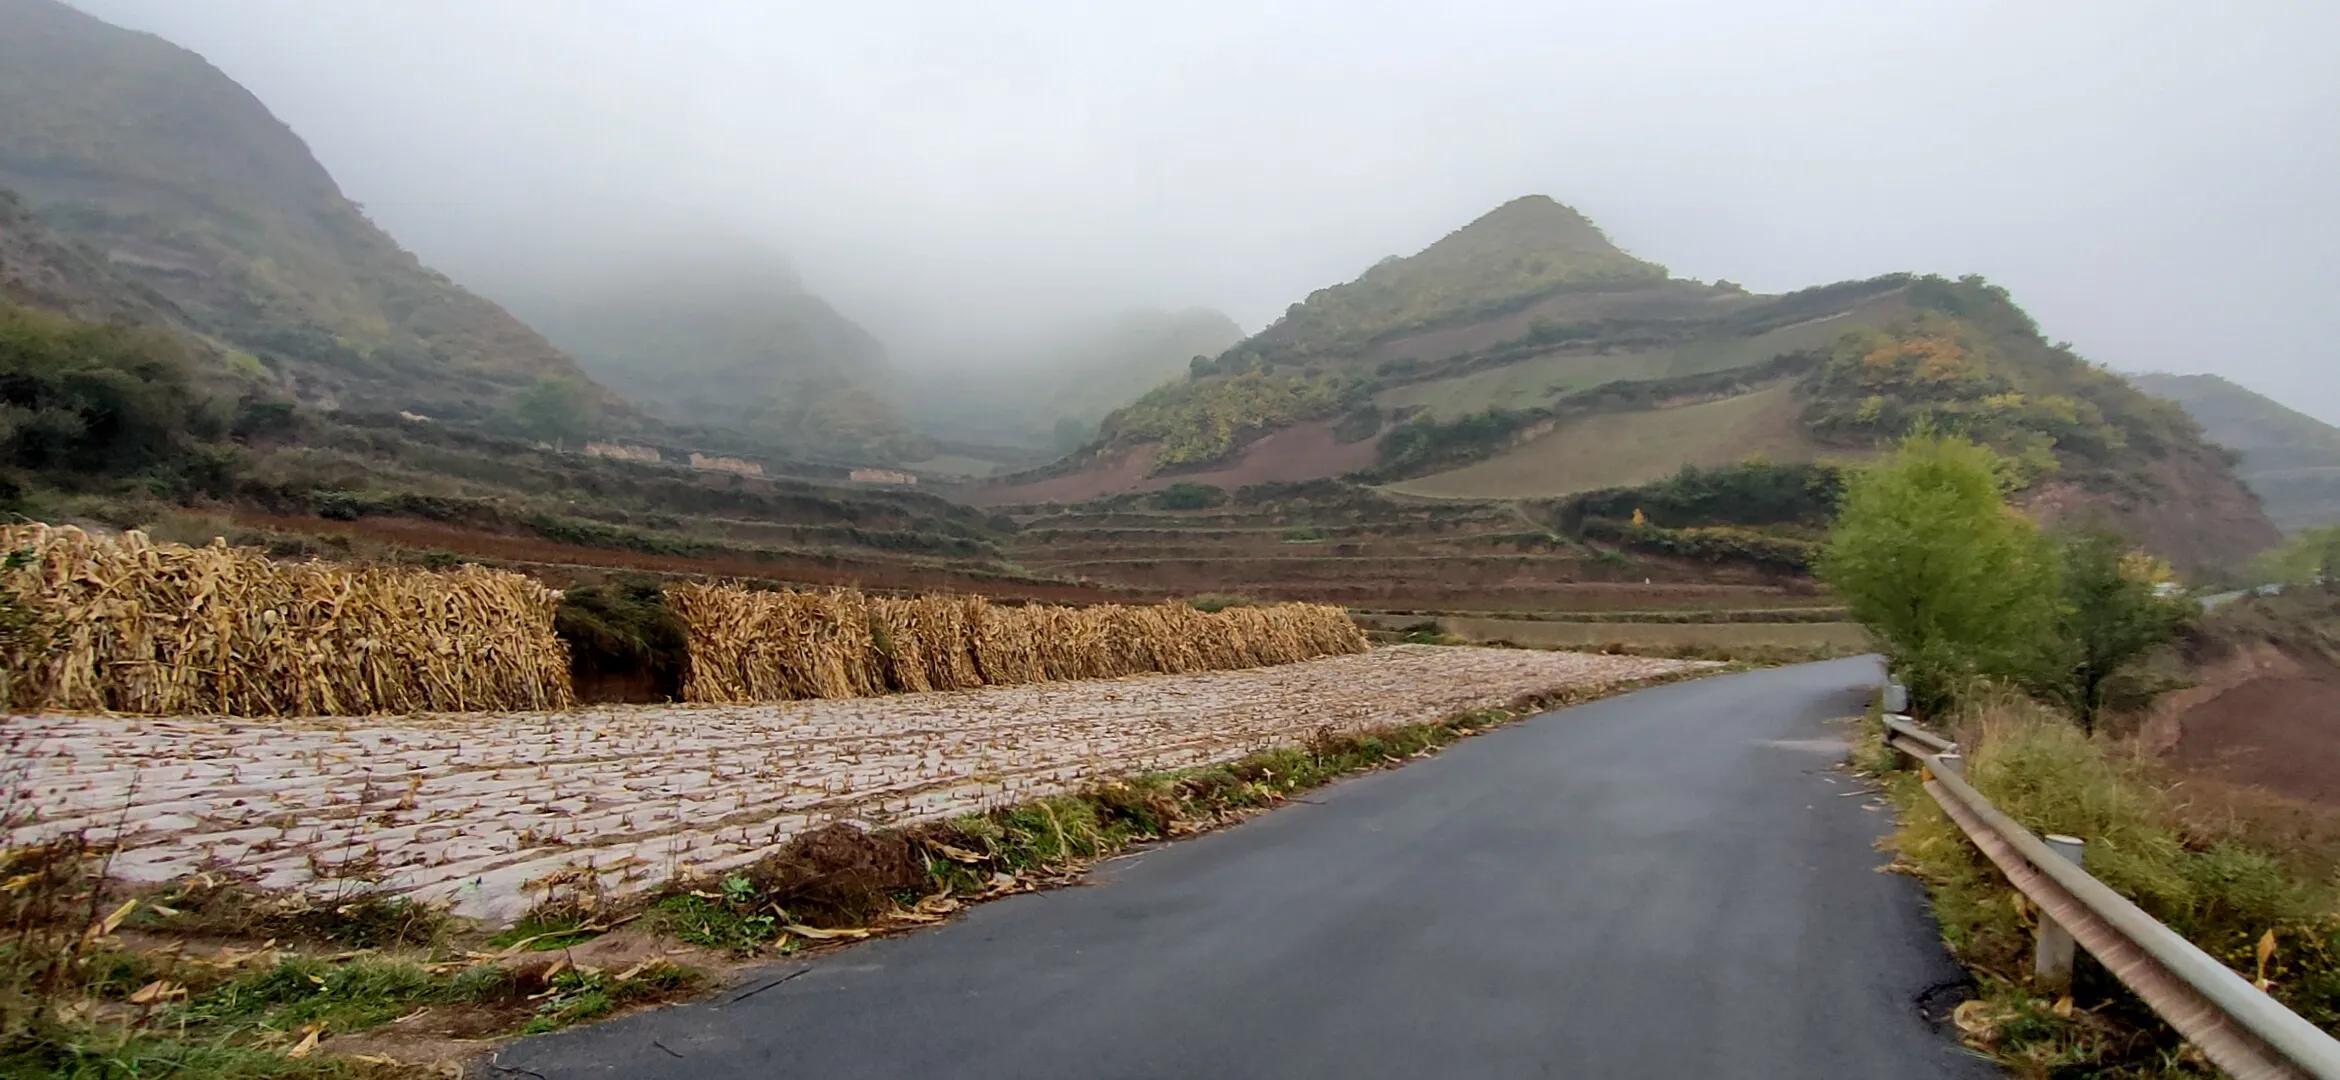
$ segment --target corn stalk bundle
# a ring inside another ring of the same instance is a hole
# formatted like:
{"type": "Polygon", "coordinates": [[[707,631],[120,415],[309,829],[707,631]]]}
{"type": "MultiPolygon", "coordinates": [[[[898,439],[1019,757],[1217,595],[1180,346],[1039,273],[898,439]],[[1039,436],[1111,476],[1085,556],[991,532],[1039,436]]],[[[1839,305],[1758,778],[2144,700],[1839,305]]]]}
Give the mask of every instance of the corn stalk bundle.
{"type": "Polygon", "coordinates": [[[990,685],[1014,685],[1041,681],[1044,677],[1038,649],[1037,630],[1041,619],[1034,613],[1048,609],[1029,607],[1008,607],[989,604],[979,597],[969,597],[969,611],[974,630],[973,652],[984,681],[990,685]]]}
{"type": "Polygon", "coordinates": [[[934,689],[927,676],[925,658],[916,641],[915,601],[891,598],[876,598],[871,601],[870,627],[872,638],[870,668],[885,688],[899,692],[921,692],[934,689]]]}
{"type": "Polygon", "coordinates": [[[468,566],[449,571],[274,562],[257,550],[231,548],[221,539],[202,547],[152,542],[140,532],[107,539],[38,524],[0,528],[0,552],[22,552],[20,564],[0,575],[0,588],[30,616],[32,630],[0,639],[0,694],[12,708],[251,716],[346,715],[412,711],[563,708],[573,703],[566,648],[552,630],[557,593],[524,576],[468,566]]]}
{"type": "Polygon", "coordinates": [[[686,626],[691,663],[683,692],[687,701],[740,702],[859,696],[881,689],[869,665],[875,647],[868,598],[855,590],[834,590],[823,592],[757,591],[690,583],[667,590],[667,601],[686,626]]]}
{"type": "Polygon", "coordinates": [[[683,695],[689,701],[735,703],[970,688],[1044,681],[1235,669],[1365,651],[1364,636],[1337,605],[1283,604],[1206,613],[1184,604],[1085,607],[993,605],[980,596],[867,597],[851,590],[776,593],[726,585],[683,585],[668,590],[668,601],[685,625],[692,660],[683,695]]]}

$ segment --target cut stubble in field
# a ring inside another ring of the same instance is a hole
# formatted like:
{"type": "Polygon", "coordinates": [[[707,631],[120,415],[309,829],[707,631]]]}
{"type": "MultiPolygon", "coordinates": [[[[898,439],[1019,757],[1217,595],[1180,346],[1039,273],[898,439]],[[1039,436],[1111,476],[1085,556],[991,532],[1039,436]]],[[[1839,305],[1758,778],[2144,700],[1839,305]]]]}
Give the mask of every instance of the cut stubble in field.
{"type": "Polygon", "coordinates": [[[1693,670],[1695,663],[1645,658],[1467,648],[1399,647],[1261,669],[748,706],[625,706],[528,713],[292,722],[58,716],[18,717],[7,732],[40,820],[7,835],[10,844],[76,830],[121,845],[111,869],[129,880],[164,880],[211,868],[252,875],[262,886],[327,891],[376,888],[452,904],[459,914],[509,919],[536,900],[527,884],[582,865],[612,894],[642,890],[676,875],[745,865],[791,836],[836,820],[874,828],[954,817],[1083,787],[1112,776],[1204,765],[1307,739],[1312,733],[1424,722],[1533,695],[1606,686],[1693,670]]]}

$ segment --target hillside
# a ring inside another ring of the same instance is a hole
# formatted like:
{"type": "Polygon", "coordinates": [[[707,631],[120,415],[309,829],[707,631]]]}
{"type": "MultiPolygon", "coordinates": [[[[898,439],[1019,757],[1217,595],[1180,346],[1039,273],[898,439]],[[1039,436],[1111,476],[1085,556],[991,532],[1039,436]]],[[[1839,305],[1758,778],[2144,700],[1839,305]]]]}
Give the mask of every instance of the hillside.
{"type": "Polygon", "coordinates": [[[1493,315],[1512,305],[1559,288],[1597,289],[1665,281],[1666,269],[1619,251],[1585,216],[1544,196],[1533,194],[1508,202],[1410,257],[1384,259],[1354,281],[1315,292],[1236,352],[1245,361],[1291,362],[1316,357],[1338,358],[1351,349],[1409,329],[1449,320],[1460,314],[1493,315]]]}
{"type": "Polygon", "coordinates": [[[2197,422],[2212,441],[2240,454],[2239,475],[2261,498],[2270,517],[2285,530],[2340,523],[2340,430],[2217,375],[2147,374],[2133,379],[2146,392],[2177,402],[2197,422]]]}
{"type": "Polygon", "coordinates": [[[939,438],[1063,452],[1089,440],[1105,416],[1163,382],[1187,373],[1195,357],[1215,358],[1244,337],[1240,328],[1222,312],[1204,308],[1177,310],[1139,309],[1058,329],[1042,339],[991,355],[965,357],[950,367],[927,373],[911,386],[911,407],[921,428],[939,438]]]}
{"type": "Polygon", "coordinates": [[[1764,296],[1729,283],[1680,280],[1619,250],[1577,212],[1536,196],[1511,202],[1411,257],[1385,260],[1354,282],[1317,292],[1268,329],[1105,419],[1098,440],[1057,465],[1005,479],[982,497],[1004,502],[1082,499],[1191,482],[1228,486],[1346,476],[1416,496],[1535,500],[1646,484],[1687,465],[1718,466],[1754,456],[1785,462],[1850,462],[1928,422],[1970,433],[2018,461],[2024,504],[2043,518],[2101,517],[2189,567],[2234,561],[2273,542],[2277,533],[2224,457],[2183,413],[2049,340],[2005,291],[1980,280],[1896,274],[1764,296]]]}
{"type": "Polygon", "coordinates": [[[113,27],[54,0],[0,0],[0,173],[0,183],[61,234],[102,258],[114,274],[162,299],[191,325],[262,364],[272,379],[306,402],[459,417],[488,416],[542,380],[588,381],[568,358],[508,313],[423,266],[349,201],[301,140],[243,88],[196,55],[156,37],[113,27]]]}
{"type": "Polygon", "coordinates": [[[662,258],[626,260],[621,271],[561,283],[535,282],[506,290],[513,304],[597,379],[666,420],[695,427],[731,429],[782,452],[833,459],[898,461],[926,456],[925,443],[910,431],[896,405],[897,391],[882,344],[860,326],[808,291],[783,261],[766,251],[715,242],[662,258]]]}

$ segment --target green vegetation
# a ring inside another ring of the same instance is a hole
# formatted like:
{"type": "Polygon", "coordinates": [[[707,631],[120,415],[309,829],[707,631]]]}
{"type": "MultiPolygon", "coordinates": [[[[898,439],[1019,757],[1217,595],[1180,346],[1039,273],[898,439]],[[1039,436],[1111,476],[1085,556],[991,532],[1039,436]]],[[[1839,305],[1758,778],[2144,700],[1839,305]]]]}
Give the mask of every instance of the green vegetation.
{"type": "MultiPolygon", "coordinates": [[[[2088,872],[2245,976],[2262,979],[2277,999],[2327,1031],[2340,1022],[2340,918],[2331,886],[2302,878],[2277,855],[2228,840],[2202,840],[2176,825],[2173,810],[2146,780],[2054,711],[2004,691],[1971,694],[1956,713],[1969,780],[1995,805],[2032,830],[2086,837],[2088,872]],[[2260,943],[2273,944],[2262,966],[2260,943]]],[[[1920,787],[1914,772],[1885,777],[1903,822],[1890,842],[1898,867],[1926,881],[1946,942],[1981,981],[1981,998],[1961,1011],[1961,1027],[1970,1042],[2027,1076],[2185,1077],[2216,1075],[2097,965],[2082,963],[2072,994],[2085,1008],[2037,996],[2027,984],[2032,920],[1999,873],[1920,787]]],[[[1879,765],[1890,759],[1874,752],[1861,756],[1879,765]]]]}
{"type": "Polygon", "coordinates": [[[514,417],[520,432],[558,444],[580,439],[589,434],[598,416],[598,404],[593,390],[578,381],[551,377],[539,380],[519,397],[514,407],[514,417]]]}
{"type": "Polygon", "coordinates": [[[62,259],[38,268],[72,281],[66,291],[119,294],[123,282],[160,302],[114,301],[102,315],[161,312],[229,345],[220,368],[246,363],[322,394],[385,409],[416,409],[439,418],[488,418],[541,377],[583,379],[568,359],[504,311],[420,265],[350,203],[296,135],[214,66],[158,38],[111,26],[60,3],[12,4],[10,32],[0,39],[0,163],[0,188],[14,189],[49,228],[91,250],[138,253],[95,269],[62,259]]]}
{"type": "Polygon", "coordinates": [[[1223,489],[1213,485],[1182,481],[1174,483],[1155,493],[1152,499],[1153,504],[1163,510],[1177,511],[1207,509],[1225,504],[1228,500],[1228,493],[1223,489]]]}
{"type": "Polygon", "coordinates": [[[1825,287],[1726,306],[1684,284],[1696,299],[1674,318],[1638,316],[1534,327],[1524,337],[1483,350],[1409,368],[1393,368],[1388,374],[1407,380],[1376,395],[1379,403],[1394,408],[1420,407],[1428,416],[1447,421],[1491,408],[1532,409],[1605,388],[1616,389],[1637,384],[1694,386],[1699,380],[1737,371],[1753,383],[1784,372],[1768,371],[1781,356],[1826,353],[1850,327],[1887,324],[1907,313],[1905,275],[1825,287]]]}
{"type": "Polygon", "coordinates": [[[2008,507],[2002,494],[2011,468],[2005,459],[1966,439],[1920,432],[1884,461],[1853,474],[1819,565],[1823,575],[1857,619],[1875,631],[1911,694],[1913,709],[1925,715],[1949,708],[1969,684],[1986,679],[2026,686],[2067,706],[2086,731],[2092,731],[2114,676],[2183,627],[2192,605],[2155,595],[2168,570],[2107,529],[2089,528],[2049,537],[2008,507]]]}
{"type": "Polygon", "coordinates": [[[1418,495],[1477,498],[1559,497],[1589,491],[1653,483],[1674,475],[1683,465],[1724,466],[1758,456],[1768,460],[1799,461],[1818,459],[1827,452],[1803,431],[1790,385],[1780,383],[1749,393],[1669,407],[1594,412],[1560,417],[1551,431],[1520,442],[1487,459],[1392,485],[1395,490],[1418,495]]]}
{"type": "Polygon", "coordinates": [[[2310,584],[2340,581],[2340,525],[2307,529],[2293,536],[2281,547],[2262,554],[2252,565],[2249,574],[2254,583],[2310,584]]]}
{"type": "Polygon", "coordinates": [[[1166,384],[1151,391],[1132,404],[1106,418],[1101,429],[1110,440],[1127,442],[1157,440],[1162,444],[1155,460],[1157,467],[1206,464],[1224,458],[1248,436],[1300,421],[1331,416],[1342,408],[1352,384],[1344,378],[1325,372],[1282,374],[1252,371],[1230,376],[1166,384]]]}
{"type": "Polygon", "coordinates": [[[657,580],[638,576],[625,576],[606,584],[565,589],[555,615],[555,631],[568,647],[572,674],[581,686],[608,679],[638,680],[653,700],[679,700],[688,668],[688,643],[683,623],[665,603],[663,587],[657,580]]]}
{"type": "Polygon", "coordinates": [[[1331,356],[1382,336],[1451,319],[1502,310],[1556,289],[1597,287],[1665,280],[1666,269],[1618,251],[1583,215],[1544,196],[1528,196],[1506,203],[1413,256],[1387,258],[1350,283],[1319,290],[1291,308],[1276,325],[1218,361],[1222,371],[1256,362],[1294,363],[1316,356],[1331,356]]]}
{"type": "Polygon", "coordinates": [[[1844,470],[1832,464],[1803,462],[1782,464],[1758,459],[1714,467],[1687,465],[1671,477],[1651,484],[1584,492],[1555,504],[1549,516],[1562,531],[1574,531],[1578,523],[1593,518],[1628,520],[1641,513],[1653,525],[1673,527],[1714,524],[1753,526],[1824,524],[1833,518],[1844,488],[1844,470]]]}
{"type": "Polygon", "coordinates": [[[1231,608],[1257,606],[1260,602],[1255,598],[1241,595],[1212,593],[1205,593],[1186,598],[1188,605],[1204,612],[1217,612],[1231,608]]]}
{"type": "MultiPolygon", "coordinates": [[[[1920,431],[1882,462],[1851,476],[1822,570],[1850,610],[1876,633],[1911,692],[1913,709],[1957,731],[1967,778],[2002,810],[2036,831],[2083,836],[2090,873],[2237,970],[2261,980],[2301,1015],[2327,1027],[2340,1020],[2340,923],[2331,884],[2314,884],[2314,870],[2228,838],[2187,831],[2174,807],[2094,734],[2111,685],[2184,628],[2193,606],[2156,595],[2169,570],[2112,532],[2091,528],[2046,537],[2006,506],[2002,493],[2017,467],[1972,440],[1920,431]]],[[[1957,1023],[1970,1042],[2027,1075],[2192,1076],[2209,1072],[2100,967],[2083,964],[2070,999],[2039,998],[2023,981],[2030,928],[2022,901],[1909,774],[1887,778],[1904,820],[1892,843],[1901,867],[1928,881],[1946,941],[1980,978],[1983,995],[1960,1008],[1957,1023]]],[[[1872,771],[1893,767],[1893,757],[1874,741],[1854,758],[1872,771]]]]}
{"type": "Polygon", "coordinates": [[[2010,456],[2023,483],[2070,468],[2076,480],[2099,485],[2111,484],[2130,471],[2132,456],[2158,457],[2180,447],[2199,446],[2199,429],[2175,405],[2147,396],[2123,378],[2043,340],[2034,322],[1998,287],[1971,275],[1953,282],[1937,277],[1918,278],[1911,286],[1911,301],[1920,313],[1893,325],[1848,333],[1804,389],[1807,423],[1824,438],[1843,443],[1874,444],[1926,427],[1961,434],[2010,456]]]}
{"type": "Polygon", "coordinates": [[[2005,463],[1997,455],[1964,439],[1925,433],[1906,438],[1898,452],[1849,478],[1839,519],[1820,564],[1820,574],[1885,648],[1919,712],[1931,714],[1948,706],[1962,687],[1977,677],[2020,678],[2037,672],[2041,648],[2054,632],[2060,569],[2054,552],[2030,522],[2008,509],[2003,494],[2005,463]]]}
{"type": "Polygon", "coordinates": [[[1587,518],[1579,525],[1579,535],[1588,540],[1612,542],[1640,552],[1717,563],[1732,563],[1765,567],[1791,573],[1808,572],[1820,552],[1820,545],[1813,541],[1734,526],[1697,526],[1674,528],[1645,523],[1621,522],[1605,518],[1587,518]]]}
{"type": "Polygon", "coordinates": [[[1510,445],[1520,431],[1538,419],[1535,413],[1490,408],[1485,411],[1442,422],[1426,413],[1392,429],[1377,447],[1377,474],[1395,477],[1423,475],[1442,466],[1483,459],[1510,445]]]}
{"type": "Polygon", "coordinates": [[[132,488],[167,497],[224,493],[239,468],[239,454],[228,442],[236,410],[197,385],[188,353],[165,332],[84,323],[0,302],[0,508],[21,498],[39,482],[81,490],[132,488]]]}
{"type": "Polygon", "coordinates": [[[463,949],[446,917],[433,909],[367,894],[324,905],[301,895],[269,893],[207,875],[132,898],[101,883],[105,853],[73,840],[1,849],[0,853],[0,1076],[364,1077],[414,1075],[414,1068],[381,1059],[335,1057],[319,1043],[441,1010],[462,1011],[470,1034],[534,1033],[601,1016],[625,1004],[676,997],[696,990],[703,980],[691,969],[658,959],[614,974],[561,961],[510,964],[463,949]]]}
{"type": "Polygon", "coordinates": [[[2116,675],[2155,646],[2175,636],[2195,607],[2190,601],[2163,599],[2154,590],[2168,575],[2146,572],[2130,544],[2117,534],[2100,528],[2070,532],[2058,538],[2062,586],[2060,611],[2049,651],[2050,665],[2043,674],[2044,691],[2061,702],[2079,720],[2084,731],[2092,734],[2106,702],[2106,689],[2116,675]]]}

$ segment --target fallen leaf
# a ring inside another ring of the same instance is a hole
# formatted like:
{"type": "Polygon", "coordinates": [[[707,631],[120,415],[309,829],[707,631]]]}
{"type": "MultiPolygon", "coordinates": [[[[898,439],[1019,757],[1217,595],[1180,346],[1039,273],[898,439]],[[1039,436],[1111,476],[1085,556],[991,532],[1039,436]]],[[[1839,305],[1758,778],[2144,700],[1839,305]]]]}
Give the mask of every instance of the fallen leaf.
{"type": "Polygon", "coordinates": [[[973,864],[985,861],[985,857],[977,853],[938,841],[929,841],[929,846],[945,857],[961,863],[973,864]]]}
{"type": "Polygon", "coordinates": [[[2075,1008],[2075,1003],[2073,998],[2068,994],[2061,997],[2052,1005],[2050,1010],[2052,1014],[2060,1018],[2068,1019],[2073,1015],[2075,1008]]]}
{"type": "Polygon", "coordinates": [[[857,939],[869,936],[875,931],[865,928],[835,929],[822,929],[792,923],[783,927],[790,933],[812,940],[857,939]]]}
{"type": "Polygon", "coordinates": [[[295,1059],[304,1058],[317,1049],[325,1025],[321,1023],[312,1025],[304,1029],[306,1033],[304,1038],[287,1052],[286,1057],[295,1059]]]}
{"type": "Polygon", "coordinates": [[[131,912],[137,907],[139,901],[134,898],[125,902],[102,920],[92,925],[85,935],[84,941],[93,942],[114,933],[131,912]]]}
{"type": "Polygon", "coordinates": [[[183,993],[183,988],[179,987],[167,980],[156,980],[140,988],[129,996],[128,1002],[135,1005],[149,1005],[183,993]]]}
{"type": "Polygon", "coordinates": [[[1977,999],[1963,1002],[1953,1010],[1953,1022],[1961,1031],[1974,1035],[1978,1035],[1990,1029],[1991,1025],[1985,1013],[1989,1006],[1984,1001],[1977,999]]]}

